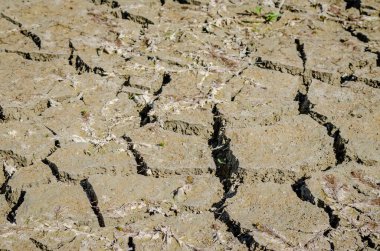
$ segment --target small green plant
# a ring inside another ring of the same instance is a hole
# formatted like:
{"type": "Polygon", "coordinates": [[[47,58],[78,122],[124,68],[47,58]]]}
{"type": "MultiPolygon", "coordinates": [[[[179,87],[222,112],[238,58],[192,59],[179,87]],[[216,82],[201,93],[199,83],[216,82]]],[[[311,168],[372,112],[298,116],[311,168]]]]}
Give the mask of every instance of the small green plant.
{"type": "Polygon", "coordinates": [[[263,12],[263,8],[260,6],[256,6],[256,7],[249,11],[246,11],[247,13],[251,15],[255,15],[256,16],[264,19],[266,23],[270,23],[278,21],[278,20],[281,16],[282,15],[278,12],[276,12],[272,11],[264,14],[263,12]]]}
{"type": "Polygon", "coordinates": [[[258,16],[261,16],[262,11],[262,7],[260,6],[255,7],[252,11],[252,13],[258,16]]]}
{"type": "Polygon", "coordinates": [[[163,147],[165,146],[165,143],[163,142],[161,142],[157,144],[158,146],[163,147]]]}
{"type": "Polygon", "coordinates": [[[276,22],[279,18],[281,15],[280,13],[276,12],[270,12],[264,15],[265,20],[267,23],[272,22],[276,22]]]}

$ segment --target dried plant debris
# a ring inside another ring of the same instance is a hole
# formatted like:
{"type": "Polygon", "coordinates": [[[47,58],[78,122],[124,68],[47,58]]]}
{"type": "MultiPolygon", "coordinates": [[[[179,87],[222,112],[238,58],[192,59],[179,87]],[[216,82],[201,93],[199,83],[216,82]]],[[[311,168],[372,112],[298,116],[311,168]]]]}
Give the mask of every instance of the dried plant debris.
{"type": "Polygon", "coordinates": [[[375,0],[356,1],[252,0],[75,0],[69,1],[16,0],[0,2],[0,250],[314,250],[380,250],[380,238],[380,89],[379,2],[375,0]]]}

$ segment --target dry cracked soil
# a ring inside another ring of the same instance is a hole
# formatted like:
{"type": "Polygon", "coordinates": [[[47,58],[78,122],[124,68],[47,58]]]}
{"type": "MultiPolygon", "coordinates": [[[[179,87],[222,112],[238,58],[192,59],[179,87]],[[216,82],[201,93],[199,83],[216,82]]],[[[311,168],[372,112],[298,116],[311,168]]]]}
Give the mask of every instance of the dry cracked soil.
{"type": "Polygon", "coordinates": [[[0,250],[380,250],[380,0],[287,0],[283,1],[207,0],[2,0],[0,4],[0,236],[0,250]]]}

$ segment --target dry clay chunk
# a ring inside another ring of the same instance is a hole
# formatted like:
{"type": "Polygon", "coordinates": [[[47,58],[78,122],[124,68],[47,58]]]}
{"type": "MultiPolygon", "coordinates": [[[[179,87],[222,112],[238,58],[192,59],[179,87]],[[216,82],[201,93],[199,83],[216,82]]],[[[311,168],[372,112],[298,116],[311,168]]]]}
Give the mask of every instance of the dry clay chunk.
{"type": "Polygon", "coordinates": [[[212,108],[212,102],[216,100],[216,95],[223,87],[222,83],[227,74],[211,74],[208,75],[204,73],[196,74],[189,72],[185,73],[175,73],[167,75],[170,82],[163,86],[162,91],[159,97],[154,103],[153,109],[148,114],[159,122],[165,130],[169,130],[186,135],[194,135],[201,136],[208,139],[212,131],[213,116],[210,111],[212,108]]]}
{"type": "Polygon", "coordinates": [[[4,156],[13,159],[18,165],[23,166],[29,165],[35,163],[44,158],[55,148],[52,132],[42,125],[31,122],[23,122],[11,121],[11,122],[0,124],[0,137],[1,141],[0,152],[0,156],[4,156]]]}
{"type": "Polygon", "coordinates": [[[100,209],[101,209],[105,218],[106,224],[116,222],[136,222],[150,215],[173,216],[180,212],[189,210],[196,213],[209,210],[215,202],[219,201],[222,195],[222,188],[218,179],[213,176],[178,176],[158,179],[153,177],[148,177],[140,175],[133,175],[126,177],[117,177],[101,175],[95,175],[88,178],[97,194],[100,209]]]}
{"type": "MultiPolygon", "coordinates": [[[[313,197],[307,199],[317,201],[322,201],[333,210],[333,214],[337,215],[338,219],[338,223],[341,228],[338,228],[335,235],[340,235],[344,234],[344,228],[353,229],[364,239],[368,238],[370,241],[361,245],[370,247],[379,246],[380,242],[380,229],[378,223],[380,221],[379,198],[380,187],[379,184],[380,179],[379,170],[379,165],[368,167],[352,163],[348,163],[323,173],[313,175],[312,178],[307,180],[305,184],[313,197]]],[[[347,237],[352,246],[349,249],[356,247],[356,236],[347,237]]]]}
{"type": "MultiPolygon", "coordinates": [[[[367,84],[374,86],[378,85],[379,80],[377,75],[379,71],[376,68],[376,61],[377,59],[376,54],[367,52],[359,48],[362,46],[356,41],[350,41],[351,37],[334,36],[337,38],[339,37],[340,41],[334,41],[330,39],[320,39],[317,44],[315,40],[307,41],[309,40],[304,41],[304,50],[306,54],[306,69],[311,71],[313,76],[323,81],[338,85],[340,77],[346,77],[352,72],[360,78],[368,79],[377,83],[367,84]],[[334,48],[340,53],[333,53],[325,48],[334,48]]],[[[339,32],[339,36],[342,32],[338,30],[334,30],[320,35],[321,37],[324,35],[331,36],[332,33],[339,32]]]]}
{"type": "Polygon", "coordinates": [[[216,220],[212,213],[208,212],[197,214],[184,212],[175,217],[169,217],[165,218],[154,216],[144,220],[118,228],[120,232],[114,236],[133,236],[133,240],[136,245],[136,250],[224,250],[246,250],[245,246],[237,241],[230,232],[227,232],[227,227],[216,220]]]}
{"type": "Polygon", "coordinates": [[[258,63],[264,65],[266,61],[271,61],[270,65],[279,67],[286,70],[290,73],[296,74],[302,72],[303,67],[302,62],[297,52],[296,45],[293,39],[289,37],[282,37],[279,39],[273,36],[272,37],[268,37],[260,40],[260,45],[258,48],[258,53],[261,57],[258,63]]]}
{"type": "Polygon", "coordinates": [[[159,176],[163,176],[171,174],[191,174],[198,175],[215,171],[215,165],[212,158],[211,151],[204,139],[191,135],[183,135],[173,132],[164,130],[155,125],[148,128],[144,127],[130,132],[123,137],[128,140],[129,136],[135,151],[135,156],[140,155],[147,166],[152,171],[153,175],[159,176]]]}
{"type": "Polygon", "coordinates": [[[55,180],[54,176],[52,174],[50,169],[44,164],[39,162],[39,163],[21,168],[14,173],[9,180],[7,184],[8,188],[6,192],[6,197],[8,201],[8,204],[12,206],[12,207],[16,205],[20,196],[22,192],[27,190],[33,187],[37,187],[48,184],[55,180]]]}
{"type": "Polygon", "coordinates": [[[12,250],[16,251],[29,250],[34,250],[37,248],[36,247],[30,239],[30,237],[26,234],[24,234],[25,230],[20,227],[12,225],[1,225],[0,240],[0,248],[4,250],[12,250]]]}
{"type": "MultiPolygon", "coordinates": [[[[297,247],[303,247],[314,238],[322,233],[329,228],[328,216],[323,210],[307,202],[300,200],[292,190],[290,184],[277,184],[271,182],[267,183],[245,184],[240,186],[236,195],[232,198],[227,200],[227,204],[226,211],[232,220],[239,222],[241,227],[248,230],[255,240],[262,245],[274,250],[292,250],[297,247]]],[[[321,242],[318,249],[326,249],[327,242],[321,242]]]]}
{"type": "Polygon", "coordinates": [[[35,185],[31,187],[23,187],[23,191],[19,193],[18,203],[12,207],[13,214],[10,209],[6,216],[17,224],[12,225],[9,223],[1,225],[1,232],[7,235],[1,234],[0,237],[1,248],[9,248],[12,250],[24,250],[23,248],[34,250],[35,246],[43,245],[49,248],[58,248],[63,246],[67,242],[73,241],[76,237],[80,237],[84,236],[88,239],[93,234],[89,233],[89,226],[93,227],[98,225],[98,221],[94,214],[86,194],[79,185],[71,185],[54,182],[49,184],[35,185]]]}
{"type": "Polygon", "coordinates": [[[294,100],[301,81],[300,77],[296,77],[291,75],[269,70],[254,68],[252,69],[248,68],[238,77],[232,79],[220,93],[223,95],[229,95],[226,93],[231,92],[231,102],[225,102],[217,105],[219,111],[228,122],[228,127],[249,127],[255,125],[271,125],[276,123],[288,116],[294,116],[299,114],[298,109],[298,104],[294,100]],[[233,87],[238,85],[238,88],[233,87]]]}
{"type": "MultiPolygon", "coordinates": [[[[49,107],[49,92],[62,81],[63,72],[67,70],[65,66],[66,61],[62,59],[57,59],[55,63],[47,67],[48,63],[44,62],[40,59],[34,61],[25,59],[22,57],[42,57],[40,53],[27,52],[17,52],[20,54],[14,52],[10,53],[1,53],[1,57],[7,63],[2,65],[0,77],[0,87],[2,91],[1,101],[2,111],[1,120],[33,120],[49,107]],[[62,65],[62,68],[58,68],[56,65],[62,65]]],[[[49,55],[44,55],[44,57],[49,57],[49,55]]]]}
{"type": "MultiPolygon", "coordinates": [[[[135,105],[133,101],[128,99],[127,95],[123,93],[116,98],[113,93],[108,93],[107,98],[99,99],[94,97],[105,96],[105,94],[101,94],[101,89],[99,94],[94,91],[88,92],[81,92],[78,96],[71,98],[57,106],[50,108],[43,113],[43,120],[44,124],[55,131],[58,135],[62,145],[69,144],[73,141],[76,142],[89,141],[91,140],[95,143],[104,140],[108,137],[121,136],[126,129],[130,127],[137,127],[139,122],[138,113],[135,109],[135,105]],[[86,104],[80,99],[81,97],[86,103],[86,104]],[[112,135],[109,134],[112,129],[112,135]],[[50,119],[54,117],[54,120],[50,119]]],[[[101,87],[105,89],[106,87],[101,87]]]]}
{"type": "Polygon", "coordinates": [[[348,150],[348,154],[352,157],[357,157],[367,164],[380,163],[380,133],[379,129],[380,121],[380,90],[358,83],[351,82],[346,88],[337,87],[318,81],[313,81],[309,93],[310,101],[315,105],[313,110],[325,116],[336,126],[340,129],[342,137],[348,140],[347,144],[348,150]]]}
{"type": "Polygon", "coordinates": [[[231,139],[231,149],[236,158],[239,159],[240,167],[252,171],[258,170],[273,169],[286,170],[302,174],[314,170],[323,170],[329,166],[334,165],[335,161],[332,143],[333,140],[328,136],[325,128],[321,126],[309,117],[304,115],[289,117],[271,126],[254,126],[242,129],[227,128],[226,133],[227,138],[231,139]]]}
{"type": "Polygon", "coordinates": [[[96,217],[91,208],[91,205],[86,195],[81,186],[54,182],[50,184],[31,188],[26,190],[24,195],[23,202],[17,210],[16,223],[21,225],[25,224],[32,225],[47,224],[51,223],[60,224],[64,223],[89,226],[98,226],[98,222],[96,217]]]}
{"type": "Polygon", "coordinates": [[[180,112],[176,114],[174,113],[170,113],[163,118],[159,118],[160,123],[162,119],[162,128],[166,130],[172,131],[184,135],[194,135],[202,137],[207,140],[211,137],[212,131],[212,126],[213,120],[211,112],[203,109],[191,109],[189,110],[185,110],[180,112]]]}
{"type": "MultiPolygon", "coordinates": [[[[27,39],[21,32],[2,32],[0,35],[0,39],[2,42],[2,47],[5,47],[9,50],[22,50],[20,51],[36,50],[37,48],[36,46],[31,39],[27,39]]],[[[4,18],[0,18],[0,30],[5,31],[13,31],[17,30],[17,26],[4,18]]]]}
{"type": "MultiPolygon", "coordinates": [[[[90,236],[93,234],[84,232],[82,228],[75,229],[71,229],[69,225],[65,224],[57,226],[57,224],[53,225],[41,225],[33,227],[28,227],[12,224],[8,224],[7,226],[3,225],[2,232],[6,233],[0,236],[0,248],[8,250],[22,251],[25,250],[36,250],[40,249],[47,250],[55,250],[60,248],[64,249],[67,243],[70,243],[77,239],[81,239],[86,236],[90,236]]],[[[76,246],[80,248],[80,245],[76,246]]]]}
{"type": "MultiPolygon", "coordinates": [[[[36,0],[31,4],[26,4],[20,1],[12,1],[12,3],[5,4],[11,8],[7,11],[7,15],[12,17],[22,24],[22,27],[27,29],[37,35],[41,40],[41,49],[50,53],[69,54],[69,40],[82,40],[87,41],[87,45],[93,47],[97,46],[97,42],[104,41],[109,29],[110,22],[107,18],[113,16],[100,11],[98,13],[90,9],[94,7],[92,1],[57,2],[53,4],[43,1],[36,0]],[[31,9],[38,11],[40,15],[31,14],[31,9]],[[58,17],[53,23],[50,16],[58,17]],[[101,15],[102,21],[98,19],[101,15]],[[65,13],[64,17],[61,13],[65,13]]],[[[111,21],[113,23],[117,22],[117,19],[111,21]]],[[[29,40],[29,38],[24,37],[24,40],[29,40]]]]}
{"type": "MultiPolygon", "coordinates": [[[[8,214],[11,210],[11,208],[7,202],[5,198],[5,196],[1,195],[0,198],[0,225],[3,226],[3,224],[5,229],[5,224],[7,224],[8,223],[7,218],[6,220],[8,214]]],[[[2,233],[4,229],[2,229],[0,228],[2,230],[0,230],[2,233]]],[[[0,235],[1,237],[1,233],[0,235]]]]}
{"type": "Polygon", "coordinates": [[[81,142],[83,143],[71,143],[59,149],[53,154],[43,161],[51,169],[54,176],[61,181],[78,181],[86,178],[94,174],[99,174],[118,175],[125,176],[131,174],[136,173],[136,162],[126,150],[126,146],[120,145],[114,142],[110,142],[102,146],[97,147],[89,143],[81,142]]]}

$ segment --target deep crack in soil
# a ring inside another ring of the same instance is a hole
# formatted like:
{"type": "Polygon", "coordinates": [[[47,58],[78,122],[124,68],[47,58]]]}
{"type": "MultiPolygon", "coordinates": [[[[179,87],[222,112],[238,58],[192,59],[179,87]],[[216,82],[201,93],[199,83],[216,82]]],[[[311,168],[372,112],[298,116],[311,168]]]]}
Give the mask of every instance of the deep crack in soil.
{"type": "Polygon", "coordinates": [[[98,205],[98,199],[96,194],[92,186],[89,182],[88,179],[84,179],[80,181],[80,185],[81,185],[83,189],[86,194],[89,201],[92,209],[98,220],[99,226],[101,227],[105,227],[105,223],[104,218],[102,214],[98,205]]]}
{"type": "Polygon", "coordinates": [[[238,184],[243,182],[242,178],[239,177],[239,161],[233,154],[229,146],[231,140],[226,137],[224,130],[225,130],[225,122],[216,105],[215,104],[212,111],[214,120],[213,128],[214,128],[213,134],[209,141],[209,145],[212,150],[212,155],[216,168],[216,174],[223,186],[224,190],[223,198],[219,201],[213,204],[214,212],[214,218],[224,223],[227,227],[227,231],[231,232],[240,242],[250,249],[255,249],[258,247],[263,248],[254,239],[249,230],[241,227],[239,222],[233,220],[225,209],[225,203],[228,198],[235,196],[238,188],[238,184]]]}

